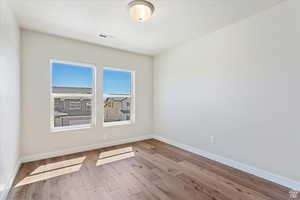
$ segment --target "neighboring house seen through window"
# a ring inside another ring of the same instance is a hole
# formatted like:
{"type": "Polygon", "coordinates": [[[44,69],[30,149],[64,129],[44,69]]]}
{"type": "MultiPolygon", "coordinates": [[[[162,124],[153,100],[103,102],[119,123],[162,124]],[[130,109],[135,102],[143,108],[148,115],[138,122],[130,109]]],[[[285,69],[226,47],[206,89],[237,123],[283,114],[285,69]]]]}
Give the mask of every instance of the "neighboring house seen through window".
{"type": "Polygon", "coordinates": [[[64,62],[56,61],[51,61],[52,80],[51,97],[51,128],[55,130],[64,129],[78,128],[83,127],[91,127],[94,123],[94,115],[92,107],[94,100],[94,67],[89,65],[64,62]]]}
{"type": "Polygon", "coordinates": [[[104,126],[127,124],[134,122],[134,80],[134,72],[127,71],[123,70],[108,68],[103,69],[103,90],[104,112],[104,126]]]}

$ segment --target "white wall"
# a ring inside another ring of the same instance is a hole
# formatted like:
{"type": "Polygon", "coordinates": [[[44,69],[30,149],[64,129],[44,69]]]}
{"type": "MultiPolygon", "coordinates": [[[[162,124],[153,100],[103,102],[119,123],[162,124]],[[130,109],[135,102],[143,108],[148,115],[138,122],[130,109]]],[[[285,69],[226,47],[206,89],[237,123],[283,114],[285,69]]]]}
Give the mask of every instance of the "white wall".
{"type": "Polygon", "coordinates": [[[159,135],[251,166],[295,180],[300,180],[300,162],[299,158],[300,136],[300,94],[299,90],[300,82],[300,27],[299,23],[300,15],[300,0],[289,0],[273,8],[218,31],[203,38],[199,38],[164,53],[154,58],[154,132],[159,135]],[[215,144],[210,143],[210,136],[215,136],[215,144]]]}
{"type": "Polygon", "coordinates": [[[76,148],[89,145],[95,145],[123,139],[137,137],[153,133],[152,132],[152,57],[145,56],[117,50],[68,39],[25,30],[22,30],[21,36],[22,70],[22,136],[21,141],[22,157],[29,157],[34,155],[66,150],[72,148],[76,148]],[[97,86],[98,95],[97,97],[98,103],[97,124],[96,128],[60,132],[54,133],[50,131],[50,116],[49,112],[50,108],[50,72],[49,59],[51,58],[68,61],[96,64],[98,73],[97,86]],[[110,127],[102,127],[102,121],[103,109],[100,102],[102,98],[100,93],[102,85],[101,76],[101,71],[102,67],[114,67],[128,69],[136,71],[136,121],[134,125],[129,125],[110,127]]]}
{"type": "Polygon", "coordinates": [[[19,146],[20,124],[20,98],[19,51],[19,28],[12,13],[3,0],[0,0],[0,112],[1,116],[0,121],[0,199],[5,197],[8,191],[9,185],[10,185],[15,172],[19,157],[19,146]]]}

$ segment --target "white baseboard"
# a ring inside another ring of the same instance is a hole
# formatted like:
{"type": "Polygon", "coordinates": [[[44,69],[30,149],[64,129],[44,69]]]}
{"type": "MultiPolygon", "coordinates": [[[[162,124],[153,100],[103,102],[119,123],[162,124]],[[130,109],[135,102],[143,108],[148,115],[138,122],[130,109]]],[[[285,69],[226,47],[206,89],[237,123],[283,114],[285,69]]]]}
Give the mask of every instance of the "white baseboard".
{"type": "Polygon", "coordinates": [[[226,165],[254,175],[270,181],[287,187],[297,191],[300,191],[300,182],[289,179],[288,178],[277,175],[274,174],[245,164],[229,159],[223,157],[212,153],[207,152],[191,146],[177,142],[173,140],[165,138],[160,136],[154,135],[153,138],[158,140],[169,144],[185,150],[202,156],[207,158],[221,163],[226,165]]]}
{"type": "Polygon", "coordinates": [[[10,178],[9,181],[5,187],[3,192],[1,196],[0,194],[0,200],[6,200],[9,192],[13,184],[15,178],[19,170],[22,163],[21,160],[18,160],[14,169],[13,173],[10,178]]]}
{"type": "Polygon", "coordinates": [[[90,145],[77,147],[67,149],[53,152],[37,154],[33,155],[25,156],[21,158],[22,163],[28,162],[45,159],[54,157],[66,155],[76,153],[92,150],[107,147],[112,146],[129,143],[153,138],[153,136],[151,135],[143,135],[145,136],[132,137],[134,138],[121,139],[113,141],[90,145]]]}

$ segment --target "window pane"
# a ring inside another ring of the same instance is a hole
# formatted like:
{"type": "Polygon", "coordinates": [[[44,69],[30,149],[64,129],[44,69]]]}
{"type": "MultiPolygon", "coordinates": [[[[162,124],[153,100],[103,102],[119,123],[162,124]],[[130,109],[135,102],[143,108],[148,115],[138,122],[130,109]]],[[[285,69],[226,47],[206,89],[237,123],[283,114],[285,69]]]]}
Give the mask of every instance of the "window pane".
{"type": "Polygon", "coordinates": [[[113,70],[104,69],[106,70],[103,70],[103,93],[109,95],[130,95],[131,93],[131,73],[129,72],[113,70]]]}
{"type": "Polygon", "coordinates": [[[55,93],[71,93],[88,94],[92,94],[93,80],[93,69],[89,67],[60,63],[54,63],[56,62],[52,63],[52,92],[55,93]]]}
{"type": "Polygon", "coordinates": [[[91,124],[91,116],[92,118],[91,111],[91,98],[69,97],[58,98],[60,97],[54,99],[54,127],[61,127],[79,125],[84,125],[91,124]]]}
{"type": "Polygon", "coordinates": [[[104,122],[126,121],[129,120],[130,120],[130,116],[131,110],[130,112],[131,104],[131,98],[129,97],[104,97],[104,122]]]}

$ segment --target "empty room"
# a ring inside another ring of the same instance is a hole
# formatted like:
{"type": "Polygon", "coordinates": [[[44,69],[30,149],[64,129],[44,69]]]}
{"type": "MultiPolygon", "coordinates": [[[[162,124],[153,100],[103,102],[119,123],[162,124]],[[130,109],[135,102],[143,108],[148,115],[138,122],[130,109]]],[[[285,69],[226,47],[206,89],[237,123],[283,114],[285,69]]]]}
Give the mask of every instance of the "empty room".
{"type": "Polygon", "coordinates": [[[300,0],[0,0],[0,200],[300,200],[300,0]]]}

